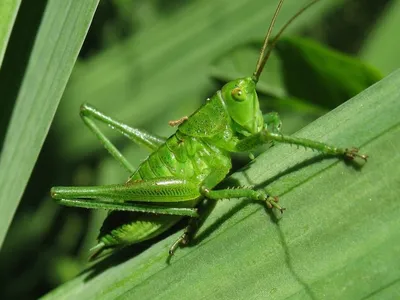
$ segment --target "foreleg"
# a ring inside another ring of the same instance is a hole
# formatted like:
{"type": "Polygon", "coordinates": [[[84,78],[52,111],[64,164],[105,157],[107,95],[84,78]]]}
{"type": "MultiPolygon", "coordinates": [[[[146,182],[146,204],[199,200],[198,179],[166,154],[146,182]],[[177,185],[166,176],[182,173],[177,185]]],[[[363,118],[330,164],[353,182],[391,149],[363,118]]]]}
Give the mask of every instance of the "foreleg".
{"type": "Polygon", "coordinates": [[[303,138],[295,137],[278,133],[271,132],[265,129],[259,133],[255,134],[244,139],[237,144],[237,151],[249,151],[255,148],[260,145],[264,144],[271,141],[276,142],[291,144],[297,145],[316,150],[329,155],[336,155],[343,156],[349,159],[354,159],[355,157],[359,157],[367,161],[368,155],[359,154],[357,148],[341,148],[337,147],[324,143],[316,141],[303,138]]]}

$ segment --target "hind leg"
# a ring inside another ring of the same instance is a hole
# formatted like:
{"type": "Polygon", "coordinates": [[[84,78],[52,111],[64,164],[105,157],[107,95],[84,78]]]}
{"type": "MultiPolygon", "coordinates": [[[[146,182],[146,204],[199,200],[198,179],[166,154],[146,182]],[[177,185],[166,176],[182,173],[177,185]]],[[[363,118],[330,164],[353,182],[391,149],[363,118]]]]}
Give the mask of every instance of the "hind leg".
{"type": "Polygon", "coordinates": [[[136,128],[133,128],[125,124],[115,120],[108,116],[102,113],[92,106],[88,104],[82,104],[80,114],[82,119],[85,124],[94,134],[108,151],[129,173],[133,173],[135,169],[123,155],[99,128],[94,121],[96,120],[119,132],[127,137],[134,142],[138,144],[146,147],[152,151],[156,150],[161,145],[165,142],[165,139],[136,128]]]}

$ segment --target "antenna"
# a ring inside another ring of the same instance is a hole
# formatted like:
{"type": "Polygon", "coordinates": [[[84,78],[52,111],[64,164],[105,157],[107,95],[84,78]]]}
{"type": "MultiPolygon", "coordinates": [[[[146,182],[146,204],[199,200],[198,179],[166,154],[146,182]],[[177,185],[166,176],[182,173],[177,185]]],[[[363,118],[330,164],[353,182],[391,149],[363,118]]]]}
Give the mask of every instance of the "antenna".
{"type": "Polygon", "coordinates": [[[280,0],[269,27],[261,49],[259,59],[258,59],[255,71],[253,74],[252,78],[255,83],[257,83],[267,61],[269,57],[277,42],[283,33],[290,24],[305,11],[314,4],[320,0],[314,0],[312,1],[301,9],[293,16],[288,20],[271,42],[268,48],[270,35],[284,0],[280,0]],[[267,53],[265,52],[268,47],[267,53]]]}

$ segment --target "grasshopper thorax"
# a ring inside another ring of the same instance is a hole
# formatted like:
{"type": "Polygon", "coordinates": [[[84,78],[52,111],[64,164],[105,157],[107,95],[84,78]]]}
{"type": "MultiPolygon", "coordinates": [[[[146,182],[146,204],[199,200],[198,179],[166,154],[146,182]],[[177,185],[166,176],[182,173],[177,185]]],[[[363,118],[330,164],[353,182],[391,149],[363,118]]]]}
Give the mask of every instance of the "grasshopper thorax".
{"type": "Polygon", "coordinates": [[[260,112],[258,97],[256,91],[256,84],[252,78],[246,77],[229,82],[225,85],[223,87],[221,91],[227,110],[234,123],[234,127],[237,132],[246,136],[257,133],[263,129],[263,116],[261,110],[260,112]]]}

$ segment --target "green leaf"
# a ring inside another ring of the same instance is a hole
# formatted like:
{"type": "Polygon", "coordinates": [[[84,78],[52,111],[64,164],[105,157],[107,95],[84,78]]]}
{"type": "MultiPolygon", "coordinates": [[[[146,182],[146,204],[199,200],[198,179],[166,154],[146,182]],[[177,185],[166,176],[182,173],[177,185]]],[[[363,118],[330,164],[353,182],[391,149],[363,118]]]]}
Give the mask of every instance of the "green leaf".
{"type": "Polygon", "coordinates": [[[362,299],[370,298],[385,299],[395,295],[400,290],[400,247],[397,242],[400,238],[399,174],[400,120],[400,71],[398,71],[309,125],[295,135],[327,142],[340,146],[359,146],[362,152],[370,155],[369,161],[364,165],[357,162],[346,163],[336,158],[323,158],[317,154],[285,145],[277,145],[264,153],[246,168],[226,180],[225,185],[255,185],[259,188],[267,187],[270,192],[280,196],[281,204],[288,209],[281,219],[267,213],[259,205],[233,199],[229,201],[220,201],[200,232],[195,246],[180,249],[168,264],[168,248],[180,233],[168,237],[132,259],[124,261],[123,251],[81,273],[78,277],[48,294],[44,299],[212,299],[362,299]]]}
{"type": "Polygon", "coordinates": [[[277,53],[281,59],[284,81],[289,95],[295,97],[302,99],[307,99],[319,104],[323,107],[332,109],[365,89],[382,78],[381,74],[375,69],[358,59],[328,48],[308,39],[297,37],[287,37],[280,39],[276,46],[277,53]]]}
{"type": "Polygon", "coordinates": [[[21,1],[22,0],[3,0],[0,4],[0,21],[1,19],[0,26],[0,67],[1,69],[3,59],[11,32],[21,1]]]}
{"type": "Polygon", "coordinates": [[[45,13],[30,57],[30,61],[22,83],[4,143],[0,159],[0,210],[1,214],[0,223],[0,245],[1,245],[35,163],[63,92],[97,6],[98,0],[83,1],[75,0],[60,1],[50,0],[47,5],[45,13]]]}

